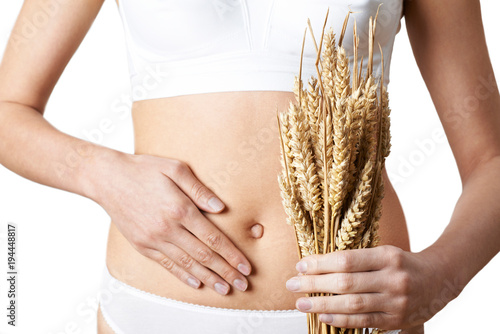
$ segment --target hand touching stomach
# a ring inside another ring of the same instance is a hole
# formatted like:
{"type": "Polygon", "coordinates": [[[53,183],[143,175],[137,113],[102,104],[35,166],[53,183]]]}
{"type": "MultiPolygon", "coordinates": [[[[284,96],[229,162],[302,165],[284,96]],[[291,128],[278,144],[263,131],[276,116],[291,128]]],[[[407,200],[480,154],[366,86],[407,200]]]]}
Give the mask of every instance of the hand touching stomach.
{"type": "MultiPolygon", "coordinates": [[[[107,264],[111,274],[137,288],[177,300],[210,306],[247,309],[294,309],[296,299],[304,294],[288,292],[284,283],[297,273],[295,267],[298,257],[293,228],[287,225],[276,177],[281,168],[279,160],[279,138],[276,121],[276,109],[285,110],[293,96],[291,92],[229,92],[183,96],[134,102],[133,109],[136,156],[131,157],[133,167],[128,174],[126,191],[137,195],[116,197],[114,207],[122,207],[123,211],[108,211],[112,219],[108,241],[107,264]],[[211,210],[206,201],[212,196],[218,197],[225,205],[222,211],[211,210]],[[240,263],[251,268],[251,274],[246,276],[244,267],[237,268],[240,263]],[[117,204],[121,198],[134,198],[130,203],[117,204]],[[194,281],[201,284],[196,290],[188,284],[194,281]]],[[[402,237],[395,236],[385,242],[408,243],[403,232],[402,237]]],[[[399,230],[406,233],[405,220],[400,220],[399,230]]]]}

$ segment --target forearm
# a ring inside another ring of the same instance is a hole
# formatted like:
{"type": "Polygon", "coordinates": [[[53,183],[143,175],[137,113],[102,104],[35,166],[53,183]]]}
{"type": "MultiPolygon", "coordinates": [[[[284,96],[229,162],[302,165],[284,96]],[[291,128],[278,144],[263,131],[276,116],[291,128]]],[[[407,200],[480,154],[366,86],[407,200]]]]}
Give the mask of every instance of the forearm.
{"type": "Polygon", "coordinates": [[[55,128],[37,111],[30,107],[15,103],[0,102],[0,163],[7,168],[20,175],[35,182],[81,195],[93,199],[95,192],[94,185],[98,183],[100,178],[105,177],[106,165],[110,165],[111,160],[116,156],[123,153],[76,138],[61,132],[55,128]]]}
{"type": "Polygon", "coordinates": [[[458,293],[500,250],[500,205],[500,157],[495,157],[477,166],[464,183],[462,193],[457,203],[449,224],[440,237],[434,244],[422,252],[430,255],[439,262],[444,272],[444,278],[449,280],[448,282],[454,284],[458,293]]]}

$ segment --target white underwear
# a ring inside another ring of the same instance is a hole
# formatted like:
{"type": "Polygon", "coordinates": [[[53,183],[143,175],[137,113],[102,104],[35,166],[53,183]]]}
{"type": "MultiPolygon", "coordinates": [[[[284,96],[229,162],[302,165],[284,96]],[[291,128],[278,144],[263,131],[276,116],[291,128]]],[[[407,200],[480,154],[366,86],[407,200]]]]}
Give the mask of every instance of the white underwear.
{"type": "MultiPolygon", "coordinates": [[[[217,334],[307,334],[307,314],[296,310],[248,310],[221,308],[188,303],[156,295],[136,288],[118,280],[109,273],[107,266],[104,266],[99,304],[104,318],[113,331],[117,334],[217,334]]],[[[396,334],[400,331],[391,331],[386,334],[396,334]]]]}

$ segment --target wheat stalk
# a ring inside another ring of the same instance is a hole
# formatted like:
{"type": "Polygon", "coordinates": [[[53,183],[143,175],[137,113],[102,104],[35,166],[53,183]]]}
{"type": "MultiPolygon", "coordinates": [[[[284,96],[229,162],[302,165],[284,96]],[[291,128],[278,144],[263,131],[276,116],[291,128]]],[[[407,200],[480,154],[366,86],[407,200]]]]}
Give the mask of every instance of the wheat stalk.
{"type": "MultiPolygon", "coordinates": [[[[366,77],[362,76],[363,56],[358,63],[359,39],[355,22],[353,30],[353,63],[350,68],[348,55],[342,44],[351,11],[347,14],[337,45],[333,28],[326,29],[327,11],[318,47],[309,19],[308,25],[317,53],[315,65],[318,76],[308,78],[307,87],[303,88],[302,75],[302,64],[307,27],[303,37],[299,74],[295,79],[293,87],[296,103],[291,102],[286,112],[276,112],[280,137],[282,172],[277,176],[288,224],[294,228],[298,257],[355,248],[375,247],[379,242],[378,229],[382,211],[382,200],[384,196],[384,181],[382,175],[385,159],[390,154],[390,113],[388,92],[383,85],[383,55],[381,47],[382,75],[379,81],[372,74],[375,31],[378,11],[374,21],[371,16],[369,23],[369,50],[366,77]]],[[[336,328],[319,322],[318,314],[307,313],[309,334],[367,334],[367,329],[336,328]]],[[[384,330],[374,330],[373,333],[382,334],[384,330]]],[[[313,293],[306,296],[326,295],[313,293]]]]}

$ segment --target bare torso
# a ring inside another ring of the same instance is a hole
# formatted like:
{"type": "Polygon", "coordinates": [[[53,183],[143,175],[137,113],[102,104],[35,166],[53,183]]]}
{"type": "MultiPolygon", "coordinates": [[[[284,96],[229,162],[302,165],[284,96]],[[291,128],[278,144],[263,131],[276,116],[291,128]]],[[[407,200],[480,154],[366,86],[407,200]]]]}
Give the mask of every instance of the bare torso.
{"type": "MultiPolygon", "coordinates": [[[[192,303],[225,308],[274,310],[294,309],[296,299],[303,294],[289,292],[285,287],[285,281],[296,274],[295,267],[298,258],[293,229],[285,223],[286,215],[282,206],[277,177],[281,167],[279,159],[280,149],[276,115],[276,108],[283,112],[294,97],[292,92],[258,91],[244,92],[227,92],[180,96],[134,102],[132,109],[135,135],[135,153],[167,157],[184,161],[188,164],[197,178],[215,192],[226,205],[225,211],[218,214],[202,212],[245,254],[252,265],[252,274],[248,277],[249,287],[244,293],[233,289],[224,297],[204,285],[196,290],[186,285],[154,261],[138,253],[121,234],[112,222],[110,226],[106,262],[111,274],[130,285],[161,296],[192,303]],[[262,225],[262,235],[251,228],[257,224],[262,225]]],[[[391,244],[409,251],[409,243],[406,225],[402,209],[398,199],[384,172],[386,189],[380,231],[383,244],[391,244]]]]}

